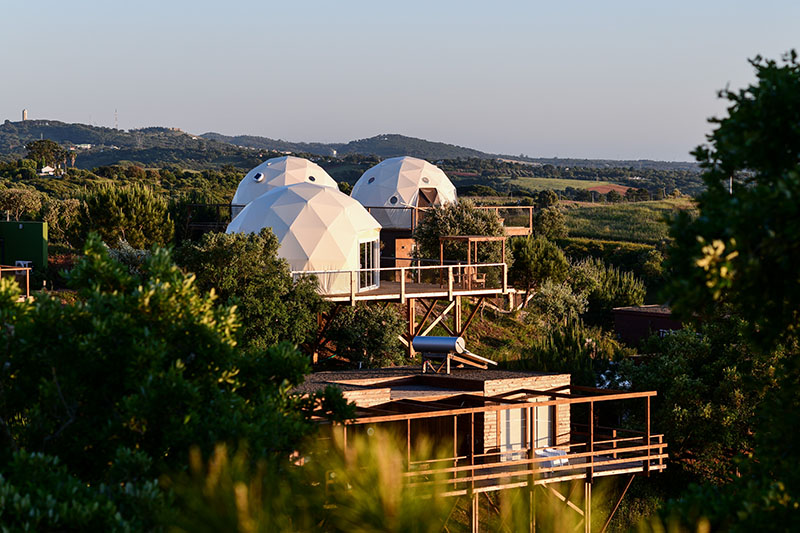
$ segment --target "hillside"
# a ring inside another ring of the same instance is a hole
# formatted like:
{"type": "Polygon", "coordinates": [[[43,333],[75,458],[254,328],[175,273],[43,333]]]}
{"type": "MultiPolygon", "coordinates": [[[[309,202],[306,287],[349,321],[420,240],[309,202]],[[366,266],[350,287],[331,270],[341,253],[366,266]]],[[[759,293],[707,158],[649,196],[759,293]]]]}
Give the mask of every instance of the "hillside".
{"type": "Polygon", "coordinates": [[[373,137],[351,141],[347,143],[311,143],[286,141],[254,136],[228,136],[211,132],[200,135],[203,138],[249,148],[281,151],[302,152],[325,156],[354,154],[363,155],[372,155],[384,158],[408,155],[425,159],[494,158],[498,156],[473,149],[396,134],[384,134],[373,137]]]}

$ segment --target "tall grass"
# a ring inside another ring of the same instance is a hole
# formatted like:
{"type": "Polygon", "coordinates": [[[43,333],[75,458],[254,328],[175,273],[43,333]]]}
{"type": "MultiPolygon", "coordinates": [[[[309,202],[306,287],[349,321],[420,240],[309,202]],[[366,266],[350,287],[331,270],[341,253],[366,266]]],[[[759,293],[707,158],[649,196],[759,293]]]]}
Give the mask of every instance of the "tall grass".
{"type": "MultiPolygon", "coordinates": [[[[218,448],[206,462],[194,451],[191,457],[191,473],[161,480],[174,496],[173,506],[161,522],[168,531],[198,533],[224,531],[248,533],[283,531],[412,532],[469,531],[471,496],[446,496],[447,485],[443,476],[428,475],[425,483],[409,486],[404,475],[407,464],[405,445],[376,429],[370,434],[350,439],[345,453],[341,439],[322,440],[314,449],[293,463],[253,462],[243,453],[230,457],[224,447],[218,448]]],[[[537,487],[533,493],[525,488],[478,494],[480,529],[486,531],[526,531],[530,528],[531,505],[535,506],[539,531],[574,531],[581,521],[579,514],[569,508],[546,487],[537,487]]],[[[593,492],[593,530],[602,527],[618,490],[611,484],[600,481],[593,492]]],[[[550,485],[582,508],[583,480],[550,485]]],[[[411,459],[440,457],[428,442],[416,445],[411,459]]]]}

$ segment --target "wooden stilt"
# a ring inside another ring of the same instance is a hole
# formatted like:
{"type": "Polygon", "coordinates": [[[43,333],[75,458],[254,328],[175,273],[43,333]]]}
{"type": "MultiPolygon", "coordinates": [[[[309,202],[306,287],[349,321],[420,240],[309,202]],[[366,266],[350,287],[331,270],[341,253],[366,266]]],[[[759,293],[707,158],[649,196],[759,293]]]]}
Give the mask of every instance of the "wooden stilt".
{"type": "Polygon", "coordinates": [[[591,497],[592,483],[587,480],[584,484],[585,491],[584,502],[584,527],[585,533],[591,533],[591,497]]]}
{"type": "Polygon", "coordinates": [[[407,355],[408,359],[412,359],[415,354],[412,344],[413,338],[415,334],[416,324],[416,306],[415,308],[416,300],[410,297],[407,301],[407,306],[408,336],[407,355]]]}
{"type": "Polygon", "coordinates": [[[479,493],[475,492],[471,496],[471,513],[470,524],[472,533],[479,533],[479,493]]]}

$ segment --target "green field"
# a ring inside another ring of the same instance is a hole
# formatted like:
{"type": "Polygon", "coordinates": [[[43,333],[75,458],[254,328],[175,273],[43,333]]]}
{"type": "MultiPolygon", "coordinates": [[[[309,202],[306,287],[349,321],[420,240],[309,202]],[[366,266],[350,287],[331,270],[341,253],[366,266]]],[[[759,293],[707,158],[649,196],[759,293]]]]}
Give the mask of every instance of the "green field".
{"type": "Polygon", "coordinates": [[[526,177],[519,177],[514,179],[508,178],[513,185],[534,190],[563,190],[569,187],[577,189],[586,189],[598,186],[613,184],[607,181],[582,180],[574,179],[565,179],[526,177]]]}
{"type": "Polygon", "coordinates": [[[575,237],[654,244],[668,237],[668,226],[666,219],[680,210],[695,209],[690,199],[681,198],[646,202],[611,204],[592,204],[572,205],[565,211],[567,227],[570,237],[575,237]]]}

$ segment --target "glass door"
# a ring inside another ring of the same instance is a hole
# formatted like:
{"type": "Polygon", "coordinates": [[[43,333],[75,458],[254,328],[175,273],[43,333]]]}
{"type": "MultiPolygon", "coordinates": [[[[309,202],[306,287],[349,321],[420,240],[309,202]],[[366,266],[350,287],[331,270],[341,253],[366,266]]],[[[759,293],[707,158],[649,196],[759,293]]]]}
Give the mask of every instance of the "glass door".
{"type": "Polygon", "coordinates": [[[359,291],[373,289],[379,287],[378,254],[378,241],[369,241],[360,243],[360,261],[359,284],[359,291]]]}

